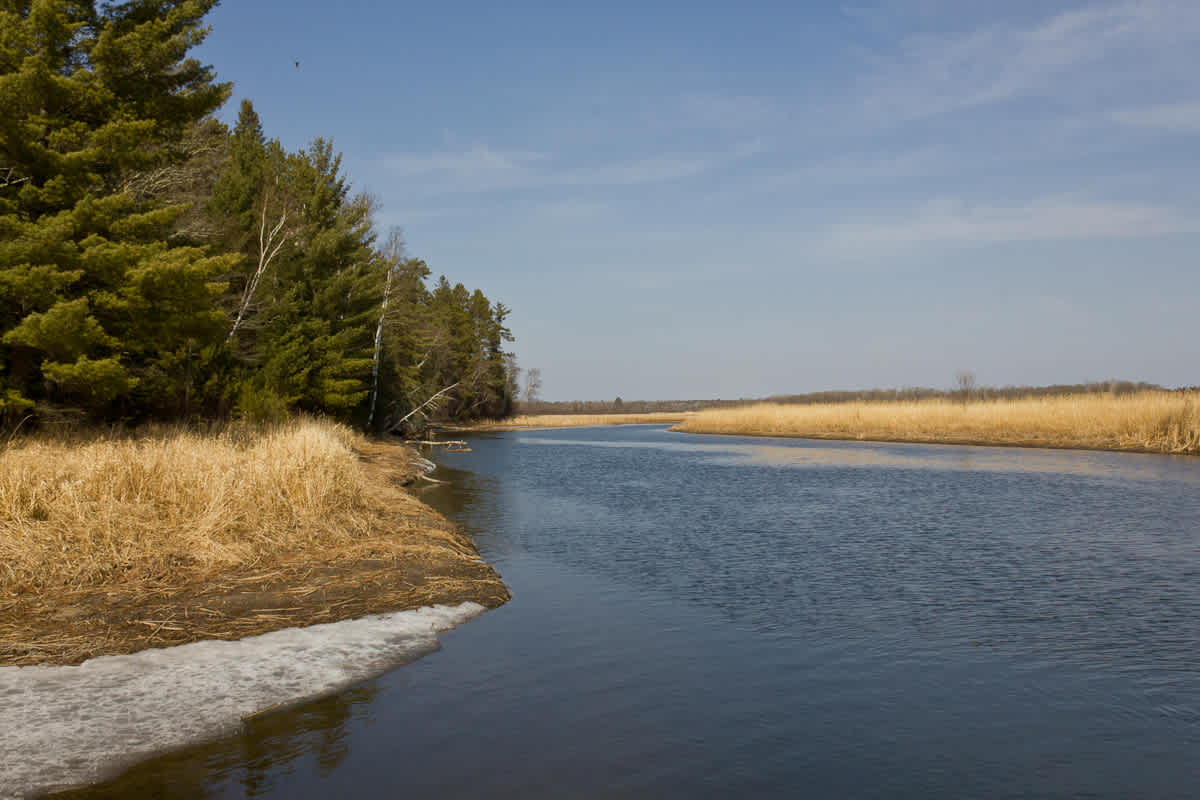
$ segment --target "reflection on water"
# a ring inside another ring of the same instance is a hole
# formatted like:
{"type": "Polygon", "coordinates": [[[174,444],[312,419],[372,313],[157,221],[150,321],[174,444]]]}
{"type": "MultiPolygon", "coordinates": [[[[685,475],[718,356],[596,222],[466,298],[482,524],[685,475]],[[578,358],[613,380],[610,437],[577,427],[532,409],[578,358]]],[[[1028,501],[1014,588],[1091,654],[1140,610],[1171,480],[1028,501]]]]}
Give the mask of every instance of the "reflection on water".
{"type": "Polygon", "coordinates": [[[241,737],[157,761],[85,796],[327,797],[331,796],[488,797],[1198,797],[1200,788],[1200,460],[1124,454],[696,437],[652,427],[479,436],[469,454],[440,454],[439,483],[420,495],[469,530],[512,587],[514,601],[446,637],[442,651],[332,700],[338,711],[313,724],[308,707],[257,719],[241,737]]]}
{"type": "Polygon", "coordinates": [[[579,438],[550,439],[527,436],[516,439],[526,445],[654,449],[702,456],[711,461],[750,466],[835,467],[883,468],[1060,474],[1111,478],[1115,480],[1172,480],[1200,484],[1200,474],[1193,457],[1032,448],[1015,448],[897,443],[877,443],[791,439],[767,439],[679,434],[681,440],[625,441],[579,438]],[[696,437],[710,440],[697,442],[696,437]]]}
{"type": "Polygon", "coordinates": [[[71,800],[100,797],[164,797],[194,800],[226,796],[262,797],[275,789],[280,775],[288,773],[302,761],[319,776],[327,776],[342,764],[349,751],[346,739],[346,726],[352,720],[365,721],[368,711],[367,706],[377,693],[374,683],[369,682],[303,706],[260,715],[247,720],[242,735],[154,759],[101,786],[59,793],[54,797],[71,800]]]}

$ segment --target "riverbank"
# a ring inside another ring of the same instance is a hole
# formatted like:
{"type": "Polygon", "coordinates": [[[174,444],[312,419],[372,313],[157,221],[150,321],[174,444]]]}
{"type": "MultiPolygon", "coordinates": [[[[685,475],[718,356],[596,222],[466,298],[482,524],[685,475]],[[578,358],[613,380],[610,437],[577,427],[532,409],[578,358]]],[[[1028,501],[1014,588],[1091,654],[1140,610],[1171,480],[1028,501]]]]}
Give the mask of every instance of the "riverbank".
{"type": "Polygon", "coordinates": [[[935,399],[910,402],[864,402],[797,404],[762,403],[740,408],[699,411],[672,429],[682,432],[850,440],[1107,450],[1154,453],[1200,455],[1200,393],[1155,391],[1123,395],[1076,395],[963,402],[935,399]]]}
{"type": "Polygon", "coordinates": [[[421,471],[405,446],[370,441],[342,426],[308,420],[267,429],[234,427],[215,435],[158,430],[127,437],[29,438],[12,442],[0,454],[0,665],[76,664],[99,655],[119,654],[207,639],[232,640],[276,630],[440,604],[457,605],[471,600],[491,609],[506,602],[510,593],[492,568],[483,563],[470,540],[400,486],[421,471]]]}
{"type": "Polygon", "coordinates": [[[477,423],[450,429],[455,430],[484,431],[497,431],[614,425],[647,424],[671,424],[683,422],[696,412],[648,412],[646,413],[620,414],[564,414],[522,415],[499,421],[477,423]]]}

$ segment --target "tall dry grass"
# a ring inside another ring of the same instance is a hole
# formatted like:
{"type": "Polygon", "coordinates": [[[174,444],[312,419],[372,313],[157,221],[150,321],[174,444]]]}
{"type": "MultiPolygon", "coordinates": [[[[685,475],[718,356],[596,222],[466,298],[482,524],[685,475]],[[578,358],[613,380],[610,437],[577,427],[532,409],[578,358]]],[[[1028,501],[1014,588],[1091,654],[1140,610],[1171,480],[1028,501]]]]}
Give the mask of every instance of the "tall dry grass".
{"type": "Polygon", "coordinates": [[[130,581],[172,581],[184,573],[195,575],[218,569],[260,566],[278,554],[318,547],[327,549],[344,546],[378,531],[389,511],[389,504],[372,489],[354,450],[362,438],[345,427],[315,421],[302,421],[264,429],[232,428],[214,436],[164,429],[130,437],[56,439],[35,436],[10,442],[0,453],[0,595],[130,581]]]}
{"type": "Polygon", "coordinates": [[[858,402],[800,405],[765,403],[738,408],[706,410],[692,415],[676,428],[686,432],[928,442],[967,443],[1123,450],[1200,455],[1200,392],[1150,391],[1127,395],[1076,395],[981,401],[964,404],[943,399],[902,402],[858,402]]]}
{"type": "Polygon", "coordinates": [[[649,412],[645,413],[617,414],[566,414],[520,415],[491,423],[485,423],[475,427],[484,428],[547,428],[637,424],[662,424],[679,422],[687,418],[691,412],[649,412]]]}

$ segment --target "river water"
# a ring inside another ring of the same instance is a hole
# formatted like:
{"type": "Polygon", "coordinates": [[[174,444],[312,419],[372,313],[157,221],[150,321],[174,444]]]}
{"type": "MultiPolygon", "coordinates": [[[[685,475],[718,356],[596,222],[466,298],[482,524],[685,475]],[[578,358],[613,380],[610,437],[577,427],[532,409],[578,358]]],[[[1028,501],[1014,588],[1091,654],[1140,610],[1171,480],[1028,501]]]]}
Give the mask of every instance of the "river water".
{"type": "Polygon", "coordinates": [[[1104,453],[689,436],[650,426],[505,433],[474,438],[471,453],[439,455],[439,484],[421,495],[473,534],[485,559],[495,563],[514,593],[511,603],[443,636],[441,651],[321,701],[251,720],[242,735],[155,759],[79,797],[767,797],[1200,798],[1200,459],[1104,453]]]}

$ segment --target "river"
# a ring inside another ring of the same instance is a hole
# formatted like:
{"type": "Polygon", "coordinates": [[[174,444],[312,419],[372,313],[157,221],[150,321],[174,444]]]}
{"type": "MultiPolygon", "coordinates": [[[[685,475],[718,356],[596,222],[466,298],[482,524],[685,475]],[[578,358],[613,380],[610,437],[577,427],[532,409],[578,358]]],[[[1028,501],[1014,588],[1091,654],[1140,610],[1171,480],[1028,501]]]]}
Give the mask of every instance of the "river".
{"type": "Polygon", "coordinates": [[[1200,459],[1108,453],[691,436],[652,426],[503,433],[474,437],[471,452],[439,454],[438,484],[421,495],[465,528],[514,591],[511,603],[442,636],[440,651],[322,700],[251,720],[241,735],[155,759],[73,797],[772,797],[1200,797],[1200,459]]]}

